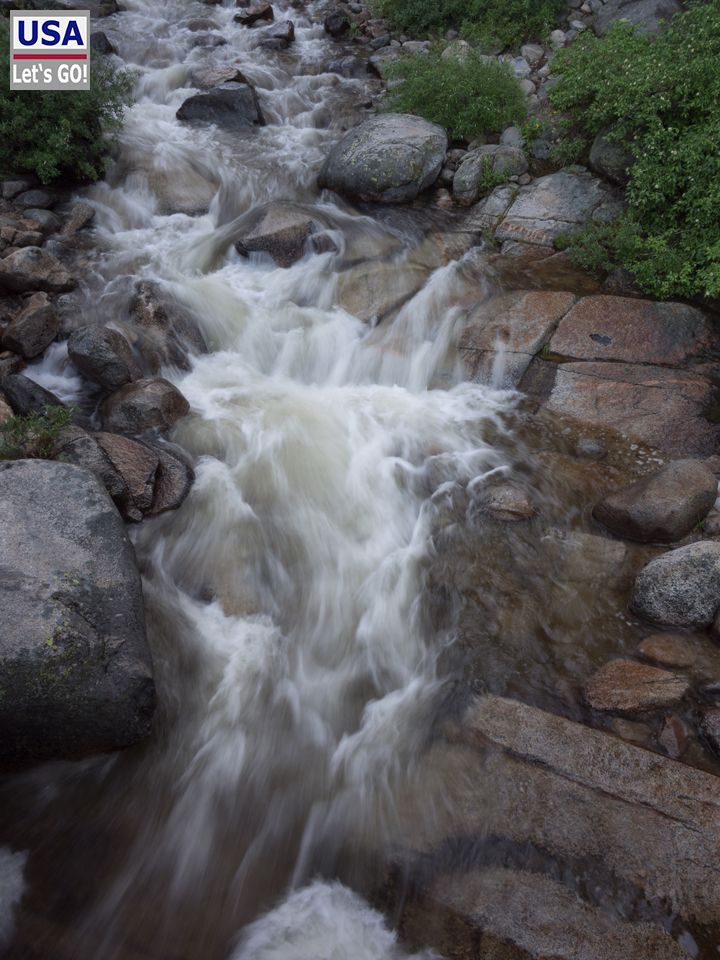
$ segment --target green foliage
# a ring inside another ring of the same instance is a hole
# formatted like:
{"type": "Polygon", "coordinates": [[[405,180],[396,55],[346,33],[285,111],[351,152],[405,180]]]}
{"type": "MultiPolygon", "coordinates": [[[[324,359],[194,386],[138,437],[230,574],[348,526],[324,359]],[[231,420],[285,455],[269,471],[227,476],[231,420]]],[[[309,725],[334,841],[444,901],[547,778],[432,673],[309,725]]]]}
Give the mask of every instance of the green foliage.
{"type": "Polygon", "coordinates": [[[493,171],[493,158],[489,156],[483,157],[481,169],[481,175],[478,184],[479,197],[484,196],[491,192],[494,188],[503,184],[508,181],[508,175],[504,173],[493,171]]]}
{"type": "Polygon", "coordinates": [[[485,58],[474,52],[464,56],[443,57],[443,46],[437,46],[428,52],[403,56],[388,66],[389,78],[401,81],[390,88],[383,102],[383,110],[417,114],[446,128],[452,139],[468,140],[484,132],[496,132],[511,124],[520,122],[526,114],[525,98],[517,80],[508,66],[485,58]]]}
{"type": "Polygon", "coordinates": [[[116,70],[105,57],[93,53],[91,69],[91,89],[87,91],[10,91],[9,86],[9,36],[8,21],[0,19],[0,169],[15,172],[29,171],[37,174],[44,184],[63,176],[78,180],[94,180],[103,174],[107,154],[112,138],[122,126],[124,104],[129,102],[134,85],[134,77],[130,72],[116,70]]]}
{"type": "Polygon", "coordinates": [[[417,36],[443,33],[449,28],[459,29],[462,37],[494,49],[503,49],[519,45],[524,41],[542,39],[549,33],[558,14],[564,7],[563,0],[373,0],[373,9],[378,15],[386,17],[396,29],[417,36]]]}
{"type": "Polygon", "coordinates": [[[576,142],[585,151],[597,133],[610,130],[609,137],[627,146],[635,158],[627,188],[627,212],[611,225],[594,225],[571,242],[575,261],[627,267],[642,290],[659,297],[720,296],[720,78],[720,0],[690,4],[686,12],[676,16],[667,30],[656,38],[638,34],[629,24],[617,23],[606,37],[599,39],[587,32],[556,57],[554,68],[560,77],[550,96],[554,107],[567,113],[569,134],[576,142]]]}
{"type": "Polygon", "coordinates": [[[59,434],[71,421],[74,413],[73,409],[57,406],[44,406],[41,411],[21,416],[13,416],[0,426],[0,460],[24,458],[47,458],[51,456],[55,442],[59,434]]]}

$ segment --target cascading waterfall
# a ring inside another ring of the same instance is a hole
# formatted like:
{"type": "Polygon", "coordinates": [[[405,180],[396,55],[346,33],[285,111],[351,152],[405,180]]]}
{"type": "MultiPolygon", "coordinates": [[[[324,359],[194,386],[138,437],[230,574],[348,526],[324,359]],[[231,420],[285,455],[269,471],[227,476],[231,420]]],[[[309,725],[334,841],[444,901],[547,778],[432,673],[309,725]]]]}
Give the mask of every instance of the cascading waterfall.
{"type": "MultiPolygon", "coordinates": [[[[483,438],[487,426],[502,432],[515,395],[464,382],[446,362],[458,319],[449,302],[462,263],[439,268],[389,325],[373,328],[332,303],[346,236],[353,232],[371,245],[403,235],[314,192],[318,165],[365,93],[362,82],[321,72],[329,47],[318,22],[279,1],[275,16],[292,16],[298,34],[292,52],[283,56],[255,49],[253,32],[233,24],[234,7],[129,0],[113,35],[127,64],[139,70],[137,103],[130,109],[117,163],[108,181],[87,191],[96,211],[98,297],[88,297],[87,314],[106,317],[138,277],[160,280],[197,315],[210,348],[186,373],[167,371],[193,408],[172,437],[196,458],[197,483],[180,512],[145,523],[134,535],[144,575],[150,635],[162,704],[153,742],[133,755],[33,773],[46,802],[87,789],[120,820],[112,859],[70,940],[77,956],[281,960],[396,958],[402,953],[380,916],[334,877],[342,853],[377,845],[392,837],[397,784],[408,777],[426,737],[441,687],[436,660],[450,638],[430,631],[423,607],[424,568],[432,550],[433,517],[453,481],[474,481],[503,466],[502,454],[483,438]],[[213,66],[237,62],[257,88],[268,125],[245,136],[178,123],[174,112],[194,89],[190,74],[209,57],[182,23],[192,16],[211,17],[228,44],[212,51],[213,66]],[[263,256],[244,260],[231,247],[235,218],[274,198],[313,204],[332,221],[339,251],[310,256],[285,270],[263,256]],[[167,194],[185,199],[202,193],[214,196],[208,214],[164,213],[167,194]]],[[[57,389],[64,356],[57,354],[32,374],[57,389]]],[[[79,386],[68,378],[66,397],[79,386]]]]}

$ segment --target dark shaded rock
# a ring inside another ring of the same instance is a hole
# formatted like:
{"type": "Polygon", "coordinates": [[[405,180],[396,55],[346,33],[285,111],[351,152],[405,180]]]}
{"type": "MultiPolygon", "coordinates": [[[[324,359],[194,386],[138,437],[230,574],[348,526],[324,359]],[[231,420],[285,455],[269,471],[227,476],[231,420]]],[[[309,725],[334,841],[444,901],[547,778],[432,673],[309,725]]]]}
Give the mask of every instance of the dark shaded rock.
{"type": "Polygon", "coordinates": [[[681,634],[653,634],[643,640],[638,649],[638,653],[644,658],[665,667],[674,668],[689,668],[695,661],[695,655],[685,636],[681,634]]]}
{"type": "Polygon", "coordinates": [[[153,501],[155,479],[159,464],[159,456],[146,445],[117,434],[100,432],[95,435],[95,439],[100,448],[106,455],[115,471],[122,477],[126,489],[117,501],[124,519],[134,522],[140,522],[144,514],[150,510],[153,501]]]}
{"type": "Polygon", "coordinates": [[[689,688],[688,680],[672,673],[631,660],[617,660],[609,663],[594,675],[585,690],[585,699],[593,709],[631,716],[648,711],[671,707],[679,703],[689,688]]]}
{"type": "Polygon", "coordinates": [[[550,342],[550,351],[560,356],[589,361],[623,361],[633,363],[676,365],[700,353],[712,341],[712,333],[709,323],[701,311],[688,305],[604,295],[582,298],[560,323],[550,342]]]}
{"type": "Polygon", "coordinates": [[[644,477],[631,485],[608,494],[594,507],[593,514],[594,518],[613,533],[624,538],[644,542],[672,543],[682,539],[710,512],[718,495],[718,483],[713,473],[701,461],[683,460],[666,465],[652,475],[644,477]]]}
{"type": "Polygon", "coordinates": [[[14,179],[3,180],[0,186],[0,194],[4,200],[11,200],[20,194],[29,190],[33,187],[34,181],[29,178],[18,178],[14,179]]]}
{"type": "Polygon", "coordinates": [[[182,448],[166,441],[162,442],[142,441],[159,457],[159,465],[155,480],[154,494],[151,506],[147,512],[147,516],[156,516],[165,512],[178,509],[187,497],[192,487],[195,477],[192,461],[182,448]]]}
{"type": "Polygon", "coordinates": [[[69,758],[129,746],[148,735],[155,704],[151,657],[146,641],[141,584],[133,550],[122,521],[98,477],[75,466],[50,461],[26,460],[0,464],[0,589],[5,625],[0,643],[0,759],[7,765],[56,758],[69,758]]]}
{"type": "Polygon", "coordinates": [[[595,29],[601,35],[605,34],[616,20],[623,19],[627,20],[638,28],[640,32],[649,33],[656,33],[661,29],[664,23],[677,13],[682,11],[683,7],[677,0],[606,0],[605,4],[599,8],[595,21],[595,29]]]}
{"type": "Polygon", "coordinates": [[[688,731],[682,720],[678,717],[674,716],[670,716],[665,719],[658,735],[658,742],[666,754],[673,759],[679,759],[685,752],[689,743],[688,731]]]}
{"type": "Polygon", "coordinates": [[[303,208],[290,203],[277,202],[266,205],[253,211],[251,218],[244,218],[247,227],[235,242],[236,249],[243,256],[248,256],[254,252],[268,252],[279,266],[289,267],[303,256],[309,247],[320,253],[336,248],[327,236],[317,235],[325,228],[320,222],[303,208]]]}
{"type": "Polygon", "coordinates": [[[21,372],[25,366],[25,361],[19,356],[8,351],[4,351],[0,356],[0,380],[8,376],[21,372]]]}
{"type": "Polygon", "coordinates": [[[17,293],[30,292],[38,290],[51,293],[65,292],[73,289],[77,286],[77,282],[56,258],[39,247],[30,246],[19,250],[0,260],[0,287],[17,293]]]}
{"type": "Polygon", "coordinates": [[[706,710],[702,715],[700,722],[700,732],[710,749],[720,756],[720,708],[706,710]]]}
{"type": "Polygon", "coordinates": [[[441,127],[411,115],[383,114],[368,119],[348,132],[332,150],[325,162],[318,178],[319,185],[345,195],[368,201],[399,203],[412,201],[437,180],[443,165],[447,148],[447,136],[441,127]]]}
{"type": "Polygon", "coordinates": [[[55,196],[46,190],[36,188],[24,192],[16,196],[13,201],[16,206],[26,210],[32,208],[52,208],[57,201],[55,196]]]}
{"type": "Polygon", "coordinates": [[[347,78],[357,79],[361,79],[367,76],[368,70],[368,65],[366,61],[354,56],[345,56],[331,61],[327,67],[327,72],[334,73],[347,78]]]}
{"type": "Polygon", "coordinates": [[[293,21],[285,21],[274,26],[266,28],[262,33],[259,46],[268,50],[286,50],[295,39],[295,29],[293,21]]]}
{"type": "Polygon", "coordinates": [[[614,142],[601,133],[596,136],[591,147],[589,160],[591,169],[599,175],[618,185],[625,185],[629,178],[629,170],[633,163],[633,156],[622,144],[614,142]]]}
{"type": "Polygon", "coordinates": [[[37,223],[42,232],[47,235],[51,234],[60,230],[62,223],[61,219],[53,211],[37,208],[32,208],[25,211],[25,218],[29,219],[37,223]]]}
{"type": "Polygon", "coordinates": [[[208,349],[195,317],[188,309],[176,301],[166,289],[154,281],[141,281],[136,285],[135,294],[131,307],[131,315],[140,331],[141,354],[151,372],[156,373],[164,366],[169,365],[184,369],[189,369],[188,353],[204,353],[208,349]]]}
{"type": "Polygon", "coordinates": [[[81,202],[74,205],[71,211],[70,215],[63,228],[62,232],[65,237],[73,237],[80,231],[92,223],[95,217],[95,208],[87,203],[81,202]]]}
{"type": "Polygon", "coordinates": [[[116,49],[104,31],[95,31],[90,34],[89,42],[91,51],[106,55],[118,53],[116,49]]]}
{"type": "Polygon", "coordinates": [[[104,427],[107,431],[134,434],[142,433],[147,430],[167,429],[189,412],[189,404],[177,388],[167,380],[160,378],[139,380],[122,387],[106,399],[102,405],[101,412],[104,427]]]}
{"type": "Polygon", "coordinates": [[[233,66],[221,67],[203,68],[193,73],[193,81],[199,88],[212,88],[227,83],[233,83],[248,84],[248,80],[241,70],[233,66]]]}
{"type": "Polygon", "coordinates": [[[53,452],[53,459],[80,467],[93,473],[100,479],[116,505],[126,497],[127,489],[125,482],[96,440],[95,436],[74,424],[63,429],[58,436],[53,452]]]}
{"type": "Polygon", "coordinates": [[[350,20],[344,13],[333,13],[326,17],[323,24],[325,32],[336,39],[346,36],[350,31],[350,20]]]}
{"type": "Polygon", "coordinates": [[[652,622],[673,626],[706,627],[711,625],[720,607],[720,543],[713,541],[700,541],[671,551],[651,561],[636,579],[631,604],[633,611],[640,616],[652,622]]]}
{"type": "Polygon", "coordinates": [[[16,415],[24,415],[41,410],[46,406],[65,406],[62,402],[52,393],[22,374],[13,374],[4,378],[0,382],[0,389],[16,415]]]}
{"type": "Polygon", "coordinates": [[[490,174],[500,175],[508,178],[515,175],[519,176],[528,171],[528,162],[523,151],[517,147],[492,144],[482,146],[465,155],[458,167],[453,178],[453,195],[456,201],[464,205],[474,204],[481,195],[481,188],[485,178],[490,174]]]}
{"type": "Polygon", "coordinates": [[[92,381],[109,390],[113,390],[140,377],[141,373],[140,367],[126,338],[118,331],[112,328],[88,325],[74,331],[68,341],[68,355],[81,372],[92,381]]]}
{"type": "Polygon", "coordinates": [[[231,82],[222,84],[205,93],[197,94],[187,99],[178,110],[176,115],[179,120],[187,122],[203,122],[214,123],[225,129],[235,129],[265,125],[255,89],[249,85],[231,82]]]}
{"type": "Polygon", "coordinates": [[[59,321],[54,307],[45,294],[40,293],[33,296],[24,308],[4,330],[2,336],[2,344],[4,349],[10,350],[28,359],[39,356],[58,335],[60,327],[59,321]]]}
{"type": "Polygon", "coordinates": [[[246,11],[235,15],[234,20],[242,25],[250,27],[260,22],[266,22],[274,20],[274,14],[272,5],[268,3],[263,3],[246,11]]]}

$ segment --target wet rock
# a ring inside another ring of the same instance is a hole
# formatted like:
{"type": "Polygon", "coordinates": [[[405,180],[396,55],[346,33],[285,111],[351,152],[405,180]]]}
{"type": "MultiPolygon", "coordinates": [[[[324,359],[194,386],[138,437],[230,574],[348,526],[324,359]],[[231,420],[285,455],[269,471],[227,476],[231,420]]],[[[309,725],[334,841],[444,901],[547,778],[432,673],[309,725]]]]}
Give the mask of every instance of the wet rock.
{"type": "Polygon", "coordinates": [[[52,393],[22,374],[13,374],[3,378],[0,382],[0,389],[16,415],[24,415],[42,410],[46,406],[63,406],[62,402],[52,393]]]}
{"type": "Polygon", "coordinates": [[[675,716],[671,716],[665,719],[658,735],[658,742],[666,754],[673,759],[680,759],[687,749],[689,740],[687,728],[681,719],[675,716]]]}
{"type": "Polygon", "coordinates": [[[167,380],[160,378],[139,380],[122,387],[105,400],[100,409],[104,428],[108,431],[133,434],[138,434],[148,430],[165,430],[189,413],[189,404],[177,388],[167,380]]]}
{"type": "Polygon", "coordinates": [[[683,460],[672,463],[626,487],[607,494],[594,508],[593,517],[613,533],[624,538],[644,542],[673,543],[690,533],[707,515],[712,508],[718,495],[718,480],[705,465],[695,460],[683,460]]]}
{"type": "Polygon", "coordinates": [[[324,21],[324,29],[327,34],[336,39],[346,36],[350,31],[350,20],[344,13],[334,13],[327,16],[324,21]]]}
{"type": "Polygon", "coordinates": [[[24,308],[4,330],[2,336],[2,344],[4,349],[10,350],[28,359],[39,356],[58,335],[60,326],[56,311],[46,294],[41,293],[33,296],[24,308]]]}
{"type": "Polygon", "coordinates": [[[196,94],[183,102],[176,115],[179,120],[186,122],[203,122],[214,123],[225,129],[237,129],[255,126],[261,126],[265,124],[255,89],[249,85],[234,82],[222,84],[205,93],[196,94]]]}
{"type": "Polygon", "coordinates": [[[496,230],[496,239],[501,240],[516,240],[528,243],[551,246],[558,237],[577,231],[591,219],[607,219],[620,212],[621,204],[619,196],[615,190],[589,174],[563,170],[557,173],[538,178],[528,185],[519,189],[496,230]]]}
{"type": "Polygon", "coordinates": [[[713,333],[702,311],[684,304],[660,302],[615,296],[598,295],[582,298],[564,318],[550,341],[551,352],[560,356],[589,361],[619,361],[648,364],[677,365],[698,354],[710,343],[713,333]]]}
{"type": "Polygon", "coordinates": [[[151,657],[146,641],[141,584],[134,554],[121,519],[97,476],[77,467],[52,461],[20,461],[0,464],[0,569],[0,589],[5,625],[0,646],[2,669],[0,708],[0,760],[6,764],[74,757],[127,747],[148,735],[155,704],[151,657]]]}
{"type": "Polygon", "coordinates": [[[157,442],[143,441],[157,456],[159,460],[151,506],[145,515],[156,516],[165,512],[178,509],[188,496],[195,478],[194,470],[190,459],[183,449],[176,445],[166,442],[157,442]]]}
{"type": "Polygon", "coordinates": [[[629,171],[634,159],[631,153],[621,144],[608,139],[605,134],[598,134],[593,141],[590,152],[589,161],[591,169],[599,175],[618,185],[626,185],[629,178],[629,171]]]}
{"type": "Polygon", "coordinates": [[[272,21],[274,17],[273,7],[268,3],[263,3],[244,12],[235,15],[234,20],[244,26],[252,26],[260,22],[265,22],[272,21]]]}
{"type": "Polygon", "coordinates": [[[495,520],[506,522],[516,522],[531,519],[536,513],[535,507],[528,495],[523,489],[511,483],[489,489],[474,506],[474,510],[479,514],[495,520]]]}
{"type": "Polygon", "coordinates": [[[693,665],[695,661],[695,655],[685,636],[681,634],[669,634],[659,633],[650,635],[643,640],[638,649],[640,656],[655,663],[671,668],[687,668],[693,665]]]}
{"type": "Polygon", "coordinates": [[[537,357],[530,366],[520,385],[521,390],[539,398],[549,410],[569,416],[581,422],[612,429],[634,440],[645,443],[669,454],[678,456],[704,455],[715,449],[720,429],[706,418],[705,411],[713,402],[715,389],[713,383],[699,372],[670,369],[658,366],[609,362],[570,362],[558,364],[537,357]]]}
{"type": "Polygon", "coordinates": [[[62,227],[62,221],[56,214],[49,210],[37,208],[32,208],[25,211],[25,217],[37,223],[42,232],[47,235],[57,232],[62,227]]]}
{"type": "Polygon", "coordinates": [[[155,479],[159,464],[159,456],[146,445],[116,434],[100,432],[95,435],[95,439],[100,448],[106,455],[115,471],[122,477],[125,489],[116,501],[124,518],[132,522],[139,522],[150,509],[153,501],[155,479]]]}
{"type": "Polygon", "coordinates": [[[208,349],[195,318],[188,309],[176,301],[166,289],[154,281],[140,281],[136,286],[130,313],[140,332],[140,351],[151,372],[156,373],[164,366],[169,365],[184,369],[189,369],[188,353],[204,353],[208,349]]]}
{"type": "Polygon", "coordinates": [[[716,541],[700,541],[671,551],[651,561],[636,579],[631,604],[632,609],[638,616],[655,623],[672,626],[707,627],[711,625],[720,607],[720,544],[716,541]]]}
{"type": "Polygon", "coordinates": [[[389,79],[388,67],[400,57],[400,51],[398,48],[387,47],[378,50],[369,58],[367,68],[368,72],[385,81],[389,79]]]}
{"type": "Polygon", "coordinates": [[[366,61],[354,56],[345,56],[331,61],[327,66],[327,73],[335,73],[346,78],[359,79],[366,78],[368,71],[368,65],[366,61]]]}
{"type": "Polygon", "coordinates": [[[53,459],[72,464],[91,472],[99,478],[116,505],[126,497],[127,489],[125,482],[96,440],[95,436],[74,424],[63,429],[58,436],[53,451],[53,459]]]}
{"type": "Polygon", "coordinates": [[[556,324],[576,300],[572,293],[547,291],[515,291],[492,299],[480,305],[470,313],[459,343],[460,352],[470,377],[486,382],[494,382],[503,387],[516,387],[527,369],[533,357],[543,346],[556,324]]]}
{"type": "Polygon", "coordinates": [[[405,264],[400,268],[394,264],[380,261],[360,264],[338,274],[335,303],[357,318],[366,322],[375,322],[381,320],[400,307],[418,292],[424,286],[429,272],[423,267],[405,264]]]}
{"type": "Polygon", "coordinates": [[[583,437],[577,443],[575,448],[576,456],[592,460],[602,460],[607,456],[608,450],[607,444],[597,438],[583,437]]]}
{"type": "Polygon", "coordinates": [[[20,249],[0,260],[0,286],[10,291],[21,293],[39,290],[50,293],[68,292],[77,286],[77,282],[56,258],[39,247],[30,246],[20,249]]]}
{"type": "Polygon", "coordinates": [[[54,195],[45,190],[36,188],[24,192],[15,197],[13,202],[15,206],[26,210],[32,208],[52,208],[57,201],[54,195]]]}
{"type": "Polygon", "coordinates": [[[73,237],[80,231],[92,223],[95,217],[95,209],[88,203],[81,202],[74,205],[62,231],[64,237],[73,237]]]}
{"type": "Polygon", "coordinates": [[[20,194],[27,191],[33,187],[34,181],[28,178],[22,179],[13,179],[3,180],[0,186],[0,194],[4,200],[12,200],[20,194]]]}
{"type": "Polygon", "coordinates": [[[627,20],[636,26],[641,33],[657,33],[666,21],[683,9],[680,3],[675,0],[607,0],[600,9],[595,18],[595,29],[601,35],[605,34],[610,28],[614,22],[620,19],[627,20]]]}
{"type": "Polygon", "coordinates": [[[327,236],[322,236],[323,225],[303,208],[289,203],[272,203],[253,211],[246,230],[235,242],[235,247],[242,256],[248,256],[254,252],[265,252],[270,254],[279,266],[288,267],[302,258],[310,247],[317,252],[333,251],[336,247],[327,236]]]}
{"type": "Polygon", "coordinates": [[[415,116],[395,114],[385,114],[369,118],[348,132],[332,150],[319,175],[319,185],[345,195],[368,201],[399,203],[411,201],[436,181],[442,168],[447,148],[447,136],[442,128],[415,116]]]}
{"type": "Polygon", "coordinates": [[[112,328],[88,325],[78,329],[72,333],[68,341],[68,355],[81,372],[92,381],[109,390],[113,390],[141,377],[140,367],[126,338],[118,331],[112,328]]]}
{"type": "Polygon", "coordinates": [[[37,229],[37,224],[29,219],[6,216],[0,216],[0,243],[4,248],[13,247],[19,248],[30,246],[40,246],[44,241],[43,233],[37,229]]]}
{"type": "Polygon", "coordinates": [[[483,191],[483,186],[488,176],[504,176],[508,179],[512,176],[518,176],[528,171],[528,162],[522,150],[516,146],[496,145],[483,145],[467,154],[457,168],[453,181],[453,195],[456,201],[464,205],[470,205],[476,202],[483,191]]]}
{"type": "Polygon", "coordinates": [[[259,44],[260,47],[267,50],[286,50],[295,39],[295,29],[293,21],[288,20],[271,27],[265,28],[262,32],[259,44]]]}
{"type": "Polygon", "coordinates": [[[116,48],[109,39],[104,31],[95,31],[90,34],[89,42],[91,51],[106,55],[118,53],[116,48]]]}
{"type": "Polygon", "coordinates": [[[700,732],[707,744],[716,754],[720,755],[720,708],[706,710],[702,715],[700,722],[700,732]]]}
{"type": "Polygon", "coordinates": [[[630,716],[645,712],[674,706],[682,699],[690,686],[687,680],[670,672],[630,660],[617,660],[609,663],[594,675],[585,690],[585,699],[594,710],[618,713],[630,716]]]}
{"type": "Polygon", "coordinates": [[[248,81],[244,73],[236,67],[231,66],[221,67],[203,68],[193,73],[192,80],[199,88],[212,88],[227,83],[233,83],[248,84],[248,81]]]}
{"type": "Polygon", "coordinates": [[[688,960],[688,955],[661,927],[645,922],[623,922],[604,910],[581,899],[575,890],[540,873],[490,866],[458,873],[440,874],[420,896],[411,896],[403,906],[400,923],[403,935],[414,943],[432,946],[446,957],[485,957],[500,960],[670,960],[688,960]]]}
{"type": "Polygon", "coordinates": [[[647,724],[636,721],[629,720],[619,717],[612,719],[609,725],[609,729],[617,736],[626,741],[641,746],[647,746],[651,737],[651,729],[647,724]]]}

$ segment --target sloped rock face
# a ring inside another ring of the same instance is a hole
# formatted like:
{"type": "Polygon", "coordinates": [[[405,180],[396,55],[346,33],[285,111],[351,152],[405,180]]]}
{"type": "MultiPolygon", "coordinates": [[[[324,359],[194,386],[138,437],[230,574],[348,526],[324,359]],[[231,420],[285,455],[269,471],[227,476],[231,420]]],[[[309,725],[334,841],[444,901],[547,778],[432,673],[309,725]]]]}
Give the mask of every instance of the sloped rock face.
{"type": "Polygon", "coordinates": [[[635,583],[631,605],[635,613],[652,622],[664,625],[687,627],[706,627],[712,624],[720,608],[720,541],[700,541],[669,552],[650,562],[639,575],[635,583]]]}
{"type": "Polygon", "coordinates": [[[208,92],[197,94],[187,99],[178,110],[176,115],[179,120],[186,122],[204,122],[213,123],[225,129],[235,129],[261,126],[265,123],[254,88],[246,84],[228,82],[220,85],[208,92]]]}
{"type": "Polygon", "coordinates": [[[606,665],[592,678],[585,691],[587,703],[596,710],[614,712],[630,716],[653,710],[666,709],[678,704],[689,688],[688,680],[668,671],[629,660],[616,660],[606,665]]]}
{"type": "Polygon", "coordinates": [[[370,118],[348,132],[332,150],[319,175],[319,185],[347,196],[369,201],[396,203],[410,202],[435,182],[441,171],[447,150],[447,135],[441,127],[411,115],[385,114],[370,118]]]}
{"type": "Polygon", "coordinates": [[[307,249],[313,249],[318,252],[336,249],[328,237],[316,236],[323,231],[323,226],[308,212],[301,207],[290,203],[271,203],[253,212],[252,221],[247,223],[245,228],[235,242],[235,247],[243,257],[255,252],[265,252],[271,255],[279,266],[289,267],[303,256],[307,249]]]}
{"type": "Polygon", "coordinates": [[[0,589],[5,624],[0,645],[0,762],[7,764],[72,757],[129,746],[148,735],[155,704],[151,657],[146,643],[140,578],[133,551],[122,521],[100,481],[93,474],[72,465],[48,461],[28,460],[0,464],[0,589]]]}
{"type": "Polygon", "coordinates": [[[684,460],[669,464],[650,476],[620,490],[608,494],[594,507],[593,516],[610,531],[620,536],[637,541],[670,543],[680,540],[690,532],[712,509],[718,494],[717,480],[708,467],[698,461],[684,460]]]}

